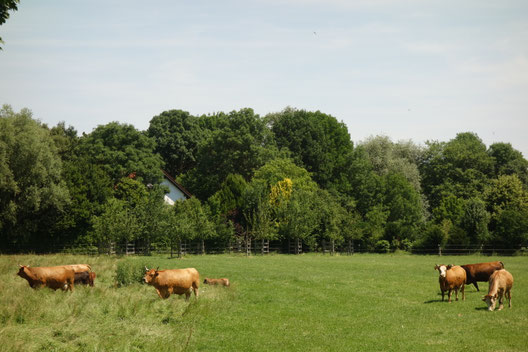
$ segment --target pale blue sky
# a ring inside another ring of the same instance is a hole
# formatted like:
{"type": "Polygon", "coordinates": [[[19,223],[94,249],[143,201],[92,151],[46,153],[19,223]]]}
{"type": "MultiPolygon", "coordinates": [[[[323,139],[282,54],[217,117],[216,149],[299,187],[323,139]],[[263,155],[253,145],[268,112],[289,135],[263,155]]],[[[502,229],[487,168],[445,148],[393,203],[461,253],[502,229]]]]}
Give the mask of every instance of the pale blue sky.
{"type": "Polygon", "coordinates": [[[21,0],[19,8],[0,29],[0,35],[5,41],[0,57],[0,104],[8,103],[16,110],[26,107],[32,110],[35,117],[52,126],[63,120],[81,132],[89,132],[98,125],[114,121],[131,123],[140,130],[146,129],[151,118],[165,110],[182,109],[196,115],[251,107],[260,115],[280,111],[287,106],[328,113],[347,124],[352,140],[356,143],[373,135],[384,134],[396,141],[410,139],[420,144],[427,140],[449,141],[459,132],[471,131],[477,133],[487,145],[501,141],[510,143],[528,158],[528,1],[486,1],[366,0],[164,1],[51,1],[21,0]]]}

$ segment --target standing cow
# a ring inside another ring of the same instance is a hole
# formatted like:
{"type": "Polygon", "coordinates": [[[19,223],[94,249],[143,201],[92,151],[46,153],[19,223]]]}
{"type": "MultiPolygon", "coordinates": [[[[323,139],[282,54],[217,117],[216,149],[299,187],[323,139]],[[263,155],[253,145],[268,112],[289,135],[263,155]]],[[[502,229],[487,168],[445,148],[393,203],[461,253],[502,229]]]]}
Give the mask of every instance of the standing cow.
{"type": "Polygon", "coordinates": [[[164,299],[168,298],[171,294],[186,295],[186,300],[189,300],[192,291],[194,291],[195,296],[197,299],[199,294],[198,290],[200,281],[199,272],[194,268],[162,270],[154,269],[149,269],[145,267],[146,273],[145,271],[144,282],[155,287],[159,297],[164,299]]]}
{"type": "Polygon", "coordinates": [[[55,290],[60,289],[73,291],[74,285],[74,270],[65,266],[45,267],[32,267],[20,265],[17,275],[27,280],[29,285],[34,289],[43,286],[51,288],[55,290]]]}
{"type": "Polygon", "coordinates": [[[506,270],[502,269],[494,272],[491,276],[489,280],[489,287],[488,294],[482,299],[488,304],[488,310],[492,311],[495,309],[497,298],[499,302],[499,310],[503,310],[503,299],[505,295],[509,300],[509,308],[511,308],[511,291],[513,284],[513,276],[506,270]]]}
{"type": "Polygon", "coordinates": [[[466,272],[462,267],[458,266],[454,266],[451,264],[449,265],[435,265],[435,270],[439,270],[439,281],[440,287],[442,294],[442,302],[444,298],[445,291],[448,291],[448,302],[451,303],[451,298],[452,290],[455,290],[456,298],[458,302],[458,291],[460,288],[462,295],[462,299],[465,300],[464,288],[466,281],[466,272]]]}
{"type": "Polygon", "coordinates": [[[492,274],[497,270],[504,269],[504,265],[502,261],[497,261],[493,262],[481,263],[461,265],[461,266],[466,272],[466,285],[473,284],[478,291],[480,290],[476,281],[487,282],[492,274]]]}

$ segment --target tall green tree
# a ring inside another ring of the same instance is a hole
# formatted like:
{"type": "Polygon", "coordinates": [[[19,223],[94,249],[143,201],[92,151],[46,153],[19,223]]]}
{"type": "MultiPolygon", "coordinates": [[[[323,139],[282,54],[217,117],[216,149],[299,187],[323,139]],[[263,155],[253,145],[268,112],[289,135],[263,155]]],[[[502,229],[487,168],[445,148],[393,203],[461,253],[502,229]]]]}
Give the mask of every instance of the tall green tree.
{"type": "Polygon", "coordinates": [[[336,118],[318,111],[312,112],[288,108],[279,113],[271,114],[265,117],[275,136],[276,141],[279,148],[286,148],[291,151],[292,157],[297,164],[312,173],[313,179],[323,188],[329,189],[334,188],[338,189],[349,187],[346,185],[347,179],[344,175],[353,146],[347,127],[343,122],[338,122],[336,118]]]}
{"type": "Polygon", "coordinates": [[[123,177],[134,174],[145,183],[158,184],[162,177],[161,170],[163,163],[161,156],[155,152],[155,141],[143,133],[135,129],[132,125],[112,122],[105,125],[100,125],[89,134],[81,137],[79,143],[77,153],[84,158],[90,163],[100,165],[115,184],[123,177]]]}
{"type": "Polygon", "coordinates": [[[417,238],[418,231],[425,221],[425,215],[423,211],[421,195],[406,178],[401,173],[391,172],[384,177],[385,188],[383,204],[388,212],[386,228],[385,238],[391,242],[401,243],[404,240],[413,241],[417,238]]]}
{"type": "Polygon", "coordinates": [[[480,138],[474,133],[467,132],[458,134],[455,138],[446,143],[434,142],[427,142],[428,147],[420,164],[420,170],[422,178],[422,186],[431,206],[434,208],[438,205],[442,198],[450,194],[466,199],[479,196],[484,190],[493,172],[493,160],[487,152],[486,147],[480,138]]]}
{"type": "Polygon", "coordinates": [[[170,110],[153,117],[146,134],[157,142],[155,151],[161,155],[165,163],[165,170],[175,177],[188,171],[196,166],[198,149],[199,144],[206,138],[208,130],[203,129],[200,125],[199,118],[181,110],[170,110]]]}
{"type": "Polygon", "coordinates": [[[525,159],[519,151],[514,149],[510,143],[493,143],[489,148],[487,152],[494,159],[494,179],[502,175],[516,175],[520,179],[524,186],[524,187],[528,189],[528,160],[525,159]]]}
{"type": "Polygon", "coordinates": [[[69,199],[68,190],[61,178],[62,163],[48,129],[32,118],[31,112],[25,108],[16,114],[10,106],[4,105],[0,111],[0,186],[0,247],[9,250],[27,249],[31,246],[45,248],[53,244],[57,244],[58,240],[50,230],[68,203],[69,199]]]}
{"type": "Polygon", "coordinates": [[[219,121],[216,129],[211,131],[209,138],[200,145],[198,150],[196,167],[182,177],[182,183],[201,200],[205,200],[215,193],[229,174],[239,174],[248,182],[253,175],[254,171],[275,155],[275,150],[272,138],[262,119],[250,109],[243,109],[226,114],[220,114],[216,117],[219,121]]]}

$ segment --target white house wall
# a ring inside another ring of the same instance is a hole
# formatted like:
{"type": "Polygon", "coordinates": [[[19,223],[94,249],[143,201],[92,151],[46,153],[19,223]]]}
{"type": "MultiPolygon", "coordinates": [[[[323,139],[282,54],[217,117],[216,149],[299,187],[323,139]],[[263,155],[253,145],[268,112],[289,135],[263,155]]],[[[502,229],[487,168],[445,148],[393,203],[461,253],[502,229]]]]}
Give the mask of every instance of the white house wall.
{"type": "Polygon", "coordinates": [[[173,184],[166,179],[162,179],[164,180],[160,183],[163,185],[167,186],[169,189],[169,193],[165,194],[164,198],[166,203],[173,205],[176,201],[181,200],[185,200],[186,198],[183,192],[182,192],[173,184]]]}

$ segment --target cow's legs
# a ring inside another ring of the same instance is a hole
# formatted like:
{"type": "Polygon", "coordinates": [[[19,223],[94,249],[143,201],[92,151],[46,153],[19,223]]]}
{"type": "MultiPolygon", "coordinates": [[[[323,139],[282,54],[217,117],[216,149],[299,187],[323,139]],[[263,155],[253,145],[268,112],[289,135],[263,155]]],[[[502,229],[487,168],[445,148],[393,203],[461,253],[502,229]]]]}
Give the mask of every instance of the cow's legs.
{"type": "Polygon", "coordinates": [[[452,289],[449,289],[448,292],[448,303],[452,303],[451,302],[452,289]]]}
{"type": "Polygon", "coordinates": [[[465,285],[464,282],[461,286],[462,300],[465,300],[465,285]]]}
{"type": "Polygon", "coordinates": [[[502,310],[504,308],[503,303],[504,298],[504,294],[505,293],[501,292],[499,294],[499,306],[498,310],[502,310]]]}
{"type": "Polygon", "coordinates": [[[509,290],[507,291],[509,302],[509,308],[513,307],[512,306],[511,301],[511,290],[509,290]]]}
{"type": "Polygon", "coordinates": [[[170,295],[170,293],[166,291],[168,290],[162,289],[164,290],[156,289],[157,292],[159,297],[163,299],[165,299],[169,297],[170,295]]]}
{"type": "Polygon", "coordinates": [[[478,292],[479,290],[479,288],[476,280],[475,282],[474,280],[473,284],[477,290],[478,292]]]}

